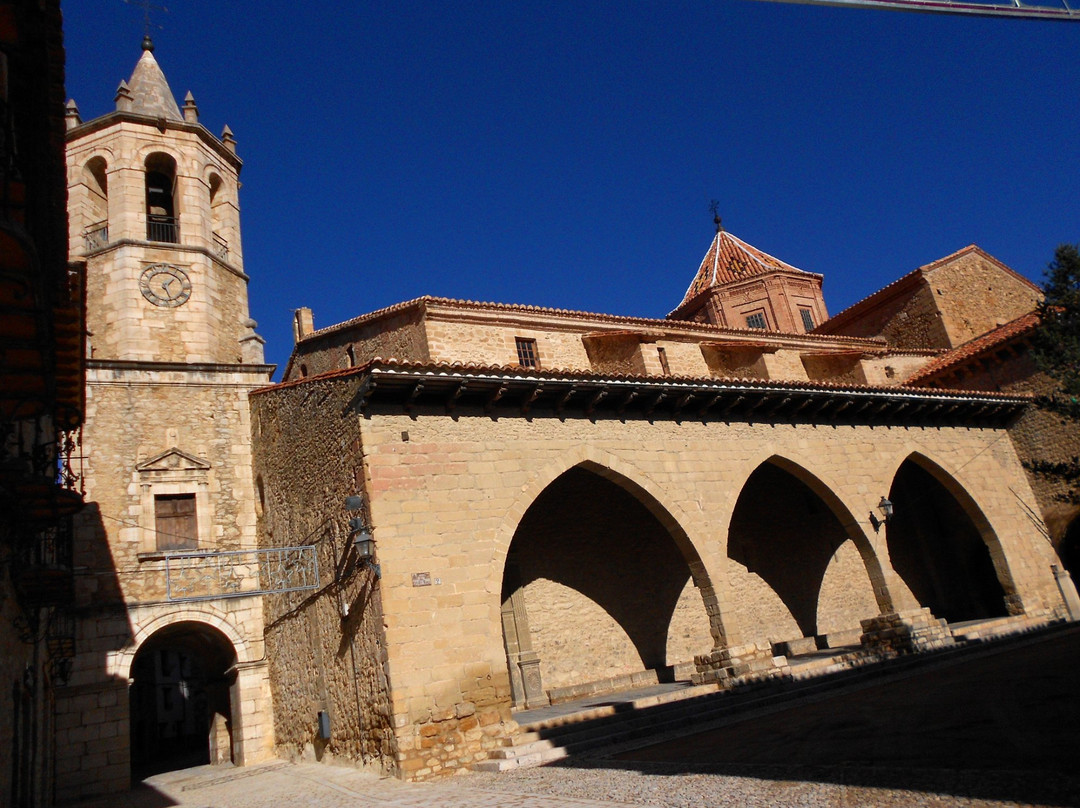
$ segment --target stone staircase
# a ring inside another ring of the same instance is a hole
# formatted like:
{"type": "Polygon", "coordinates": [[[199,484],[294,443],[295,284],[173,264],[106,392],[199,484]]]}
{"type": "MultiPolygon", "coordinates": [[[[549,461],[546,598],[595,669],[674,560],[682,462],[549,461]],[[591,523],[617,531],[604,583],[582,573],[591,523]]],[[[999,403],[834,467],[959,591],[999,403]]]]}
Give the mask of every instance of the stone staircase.
{"type": "Polygon", "coordinates": [[[1047,624],[1043,619],[1007,617],[952,625],[956,644],[946,649],[884,660],[859,655],[857,645],[794,658],[775,658],[785,675],[757,681],[749,681],[720,691],[716,684],[648,689],[639,696],[634,693],[610,696],[606,701],[519,712],[520,732],[505,746],[493,751],[488,759],[472,765],[473,770],[495,772],[546,764],[572,755],[639,744],[643,740],[657,742],[691,732],[704,731],[730,721],[784,709],[794,703],[832,695],[842,689],[904,676],[916,669],[958,661],[983,647],[988,654],[1011,642],[1027,642],[1036,631],[1039,637],[1069,625],[1065,623],[1047,624]]]}

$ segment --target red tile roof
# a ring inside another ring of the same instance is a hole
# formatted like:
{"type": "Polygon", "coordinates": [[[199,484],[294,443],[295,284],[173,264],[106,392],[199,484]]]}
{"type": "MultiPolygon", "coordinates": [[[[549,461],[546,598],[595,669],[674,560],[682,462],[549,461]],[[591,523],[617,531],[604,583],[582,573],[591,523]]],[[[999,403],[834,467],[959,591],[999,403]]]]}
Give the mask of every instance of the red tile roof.
{"type": "Polygon", "coordinates": [[[666,385],[721,384],[736,384],[747,388],[778,389],[832,392],[869,392],[887,395],[924,394],[961,398],[997,399],[1015,401],[1030,399],[1030,395],[1022,395],[987,392],[955,391],[932,388],[921,388],[908,382],[902,385],[888,386],[801,380],[765,379],[729,377],[604,373],[583,370],[561,369],[529,369],[511,365],[488,365],[470,362],[420,362],[377,357],[355,367],[339,369],[269,385],[252,391],[252,395],[265,393],[310,383],[354,376],[361,376],[373,370],[394,370],[420,372],[441,376],[475,375],[480,376],[511,376],[516,379],[552,380],[609,381],[643,382],[666,385]]]}
{"type": "Polygon", "coordinates": [[[983,334],[942,355],[929,363],[907,381],[907,385],[927,381],[992,350],[1016,338],[1032,331],[1039,323],[1038,314],[1033,311],[983,334]]]}
{"type": "Polygon", "coordinates": [[[809,274],[778,259],[750,245],[726,231],[719,229],[682,301],[676,311],[690,301],[709,289],[731,282],[778,271],[785,271],[809,274]]]}

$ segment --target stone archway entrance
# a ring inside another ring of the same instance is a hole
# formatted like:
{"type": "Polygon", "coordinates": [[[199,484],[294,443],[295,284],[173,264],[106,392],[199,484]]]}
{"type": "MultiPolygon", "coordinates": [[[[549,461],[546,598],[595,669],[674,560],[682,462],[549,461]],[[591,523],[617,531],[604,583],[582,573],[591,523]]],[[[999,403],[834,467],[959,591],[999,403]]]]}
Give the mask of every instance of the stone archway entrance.
{"type": "MultiPolygon", "coordinates": [[[[864,553],[873,556],[867,545],[860,550],[852,536],[859,531],[850,514],[822,484],[802,468],[780,457],[762,464],[748,477],[735,504],[728,530],[729,592],[735,618],[749,639],[770,641],[775,652],[789,654],[859,642],[860,620],[876,616],[887,605],[879,602],[864,553]]],[[[878,590],[884,592],[876,559],[869,564],[878,578],[878,590]]]]}
{"type": "Polygon", "coordinates": [[[692,670],[693,653],[707,653],[714,645],[702,594],[691,580],[691,566],[673,536],[642,500],[649,496],[579,465],[558,476],[533,502],[517,527],[505,563],[502,590],[503,629],[515,707],[526,707],[626,687],[671,680],[692,670]]]}
{"type": "Polygon", "coordinates": [[[957,498],[929,468],[909,458],[898,469],[888,496],[894,505],[894,515],[885,529],[890,559],[894,569],[919,603],[950,623],[1009,615],[1005,589],[1000,581],[984,536],[957,498]]]}
{"type": "Polygon", "coordinates": [[[237,736],[233,721],[236,689],[235,649],[225,636],[210,626],[196,622],[181,622],[156,631],[138,650],[131,666],[130,704],[131,754],[133,782],[155,773],[210,763],[233,761],[232,739],[237,736]]]}

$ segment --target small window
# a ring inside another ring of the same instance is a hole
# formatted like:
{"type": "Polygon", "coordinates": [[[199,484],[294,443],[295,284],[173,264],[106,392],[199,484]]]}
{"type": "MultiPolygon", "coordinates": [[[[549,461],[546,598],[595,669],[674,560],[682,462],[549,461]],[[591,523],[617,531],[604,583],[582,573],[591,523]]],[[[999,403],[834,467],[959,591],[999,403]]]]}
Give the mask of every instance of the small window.
{"type": "Polygon", "coordinates": [[[346,349],[346,359],[348,367],[355,367],[356,363],[356,357],[354,347],[350,344],[346,349]]]}
{"type": "Polygon", "coordinates": [[[762,329],[766,329],[767,325],[764,313],[760,312],[755,312],[746,316],[745,320],[748,328],[762,329]]]}
{"type": "Polygon", "coordinates": [[[155,513],[156,546],[158,550],[192,550],[198,548],[198,539],[195,494],[154,495],[155,513]]]}
{"type": "Polygon", "coordinates": [[[537,369],[540,367],[536,340],[534,339],[519,337],[515,339],[518,363],[521,367],[537,369]]]}
{"type": "Polygon", "coordinates": [[[812,311],[806,308],[800,308],[799,310],[804,328],[807,332],[812,331],[815,326],[812,311]]]}
{"type": "Polygon", "coordinates": [[[666,349],[662,347],[658,347],[657,350],[658,356],[662,371],[665,376],[671,374],[669,363],[666,353],[666,349]]]}

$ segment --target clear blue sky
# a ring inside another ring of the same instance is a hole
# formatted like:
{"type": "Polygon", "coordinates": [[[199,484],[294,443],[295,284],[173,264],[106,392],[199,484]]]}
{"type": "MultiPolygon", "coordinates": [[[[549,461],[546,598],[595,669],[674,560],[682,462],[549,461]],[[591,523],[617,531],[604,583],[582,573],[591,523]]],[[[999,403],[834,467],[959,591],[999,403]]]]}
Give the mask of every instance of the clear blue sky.
{"type": "MultiPolygon", "coordinates": [[[[291,309],[310,306],[318,328],[421,294],[660,317],[678,304],[713,236],[709,200],[718,200],[726,229],[798,268],[825,274],[826,303],[833,314],[904,273],[974,242],[1037,282],[1058,243],[1079,241],[1080,24],[948,17],[728,0],[705,2],[327,2],[165,0],[169,13],[153,12],[155,53],[179,102],[191,89],[205,125],[216,135],[228,123],[244,160],[241,214],[252,314],[267,339],[267,360],[283,365],[291,349],[291,309]]],[[[129,77],[140,54],[142,10],[117,0],[65,0],[68,91],[87,120],[110,111],[118,82],[129,77]]]]}

